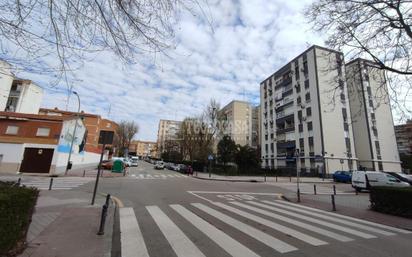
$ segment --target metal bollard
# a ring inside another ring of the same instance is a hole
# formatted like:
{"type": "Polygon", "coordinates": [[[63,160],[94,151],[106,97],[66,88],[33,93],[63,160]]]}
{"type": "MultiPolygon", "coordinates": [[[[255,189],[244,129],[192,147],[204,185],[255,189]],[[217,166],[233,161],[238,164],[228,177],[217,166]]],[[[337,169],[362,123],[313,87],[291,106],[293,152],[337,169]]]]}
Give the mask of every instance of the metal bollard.
{"type": "Polygon", "coordinates": [[[300,195],[300,189],[298,189],[297,192],[297,202],[301,203],[299,202],[301,202],[300,195]]]}
{"type": "Polygon", "coordinates": [[[336,194],[336,187],[337,186],[333,185],[333,192],[335,196],[336,194]]]}
{"type": "Polygon", "coordinates": [[[85,177],[85,175],[86,171],[84,169],[83,173],[83,177],[85,177]]]}
{"type": "Polygon", "coordinates": [[[290,177],[290,183],[291,181],[291,175],[290,177]]]}
{"type": "Polygon", "coordinates": [[[317,195],[317,188],[315,183],[314,186],[314,195],[317,195]]]}
{"type": "Polygon", "coordinates": [[[21,178],[19,177],[16,184],[18,185],[16,186],[20,186],[21,182],[21,178]]]}
{"type": "Polygon", "coordinates": [[[278,176],[276,176],[276,182],[278,182],[278,176]]]}
{"type": "Polygon", "coordinates": [[[355,194],[358,195],[358,190],[355,189],[355,194]]]}
{"type": "Polygon", "coordinates": [[[49,189],[47,190],[51,190],[52,188],[53,182],[53,178],[50,179],[49,189]]]}
{"type": "Polygon", "coordinates": [[[331,195],[332,205],[332,210],[335,211],[336,211],[335,199],[335,195],[331,195]]]}
{"type": "Polygon", "coordinates": [[[105,225],[106,218],[107,216],[107,212],[109,205],[110,194],[109,193],[106,197],[106,201],[102,208],[101,219],[98,233],[96,234],[99,235],[104,235],[105,225]]]}

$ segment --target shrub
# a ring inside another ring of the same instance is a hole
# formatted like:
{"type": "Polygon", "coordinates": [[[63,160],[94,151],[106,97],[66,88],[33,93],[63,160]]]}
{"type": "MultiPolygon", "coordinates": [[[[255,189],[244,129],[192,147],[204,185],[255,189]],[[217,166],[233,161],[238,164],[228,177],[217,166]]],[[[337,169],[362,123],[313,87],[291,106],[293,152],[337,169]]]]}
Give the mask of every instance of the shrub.
{"type": "Polygon", "coordinates": [[[0,183],[0,256],[13,256],[24,250],[24,243],[27,231],[38,195],[38,189],[14,186],[10,183],[0,183]]]}
{"type": "Polygon", "coordinates": [[[370,195],[371,209],[375,211],[411,218],[412,218],[412,187],[401,188],[391,187],[372,187],[370,191],[370,195]]]}

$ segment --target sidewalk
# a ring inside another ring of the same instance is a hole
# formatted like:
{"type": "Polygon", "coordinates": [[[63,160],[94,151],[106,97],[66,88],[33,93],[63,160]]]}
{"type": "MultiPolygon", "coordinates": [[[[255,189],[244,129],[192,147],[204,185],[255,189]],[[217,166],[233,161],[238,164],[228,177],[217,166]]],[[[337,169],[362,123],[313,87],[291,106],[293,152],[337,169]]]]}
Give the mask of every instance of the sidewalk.
{"type": "MultiPolygon", "coordinates": [[[[202,172],[198,172],[194,171],[194,178],[209,180],[223,181],[236,182],[281,182],[279,183],[286,182],[292,182],[296,183],[296,177],[279,177],[267,176],[265,181],[265,176],[227,176],[217,175],[212,173],[210,178],[208,173],[202,172]]],[[[333,179],[325,179],[314,177],[300,177],[300,183],[333,183],[333,179]]]]}
{"type": "MultiPolygon", "coordinates": [[[[68,177],[96,177],[97,173],[97,169],[88,169],[80,170],[82,169],[79,169],[75,170],[68,170],[70,171],[66,174],[68,175],[63,175],[61,176],[68,177]]],[[[111,172],[110,170],[106,170],[102,169],[101,172],[102,175],[101,176],[106,178],[119,177],[123,177],[123,173],[119,173],[111,172]]]]}
{"type": "Polygon", "coordinates": [[[90,206],[91,197],[90,193],[77,190],[72,190],[68,191],[40,191],[34,214],[27,235],[27,247],[20,257],[107,257],[111,256],[112,232],[115,206],[111,202],[109,206],[104,235],[97,235],[100,219],[102,207],[105,201],[105,197],[97,194],[95,205],[90,206]]]}

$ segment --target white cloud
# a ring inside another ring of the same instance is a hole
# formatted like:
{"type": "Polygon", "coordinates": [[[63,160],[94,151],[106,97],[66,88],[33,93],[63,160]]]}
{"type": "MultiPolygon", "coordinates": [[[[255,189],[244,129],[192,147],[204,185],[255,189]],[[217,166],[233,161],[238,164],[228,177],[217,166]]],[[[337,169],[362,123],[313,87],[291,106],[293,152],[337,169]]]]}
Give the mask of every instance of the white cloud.
{"type": "MultiPolygon", "coordinates": [[[[136,64],[130,65],[123,64],[110,53],[105,52],[92,56],[93,60],[85,63],[83,67],[73,73],[77,79],[72,81],[75,90],[79,93],[82,103],[82,109],[88,112],[95,112],[105,117],[118,121],[125,119],[135,120],[140,126],[139,139],[156,140],[159,118],[182,119],[187,116],[199,114],[212,96],[224,105],[234,99],[247,100],[257,103],[259,95],[259,83],[290,59],[306,49],[306,42],[318,44],[321,40],[312,35],[306,22],[303,18],[301,12],[304,5],[301,0],[277,1],[251,0],[210,0],[208,5],[203,5],[204,17],[195,16],[186,12],[182,12],[180,22],[176,28],[176,36],[177,48],[169,51],[168,56],[156,55],[143,55],[136,59],[136,64]],[[109,105],[111,110],[109,115],[109,105]]],[[[67,92],[63,84],[57,90],[48,90],[43,101],[44,106],[66,108],[67,92]]],[[[25,73],[25,77],[35,80],[41,85],[46,86],[50,79],[45,76],[25,73]]],[[[68,110],[76,110],[77,106],[76,98],[71,97],[68,110]]]]}

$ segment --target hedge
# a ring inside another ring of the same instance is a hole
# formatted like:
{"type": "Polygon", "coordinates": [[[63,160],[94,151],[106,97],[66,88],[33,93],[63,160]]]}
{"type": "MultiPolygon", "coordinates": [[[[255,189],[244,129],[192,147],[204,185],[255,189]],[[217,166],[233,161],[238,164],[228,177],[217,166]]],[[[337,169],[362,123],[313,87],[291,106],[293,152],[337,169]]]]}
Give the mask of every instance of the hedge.
{"type": "Polygon", "coordinates": [[[26,236],[38,195],[37,189],[16,186],[10,183],[4,183],[0,182],[0,256],[14,256],[20,253],[24,249],[26,236]]]}
{"type": "Polygon", "coordinates": [[[370,194],[371,209],[380,212],[410,218],[412,218],[412,187],[399,188],[393,187],[371,187],[370,194]]]}

